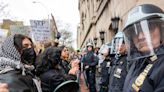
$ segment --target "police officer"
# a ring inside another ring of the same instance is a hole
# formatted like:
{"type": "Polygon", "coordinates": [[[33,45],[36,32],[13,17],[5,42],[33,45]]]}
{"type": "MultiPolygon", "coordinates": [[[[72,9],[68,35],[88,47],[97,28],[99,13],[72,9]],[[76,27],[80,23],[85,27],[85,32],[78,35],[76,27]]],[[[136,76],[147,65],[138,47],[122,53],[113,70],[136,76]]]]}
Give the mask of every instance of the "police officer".
{"type": "Polygon", "coordinates": [[[88,43],[87,46],[87,54],[86,54],[83,56],[81,61],[83,62],[86,74],[88,85],[89,83],[89,88],[90,92],[96,92],[96,87],[95,86],[96,82],[95,77],[96,70],[96,66],[98,62],[98,58],[96,54],[95,56],[93,49],[93,45],[90,43],[88,43]]]}
{"type": "Polygon", "coordinates": [[[108,92],[109,77],[111,65],[110,67],[111,59],[112,58],[108,55],[110,54],[111,43],[108,44],[106,44],[102,45],[99,51],[99,55],[97,56],[99,56],[100,70],[100,81],[99,85],[100,83],[100,88],[99,92],[108,92]]]}
{"type": "Polygon", "coordinates": [[[112,67],[110,71],[109,84],[109,88],[108,92],[121,92],[123,91],[123,87],[126,76],[128,71],[127,69],[128,63],[126,59],[127,56],[126,51],[125,43],[124,40],[125,42],[125,37],[123,32],[119,31],[115,36],[113,40],[112,39],[112,43],[111,54],[115,54],[115,59],[112,59],[111,63],[111,67],[112,67]]]}
{"type": "Polygon", "coordinates": [[[132,65],[128,73],[127,77],[125,81],[124,88],[123,92],[164,92],[164,47],[162,43],[164,40],[164,11],[158,7],[154,5],[150,4],[143,4],[134,8],[129,12],[125,26],[124,30],[125,34],[128,38],[127,40],[128,44],[128,57],[126,57],[130,60],[136,60],[132,65]]]}

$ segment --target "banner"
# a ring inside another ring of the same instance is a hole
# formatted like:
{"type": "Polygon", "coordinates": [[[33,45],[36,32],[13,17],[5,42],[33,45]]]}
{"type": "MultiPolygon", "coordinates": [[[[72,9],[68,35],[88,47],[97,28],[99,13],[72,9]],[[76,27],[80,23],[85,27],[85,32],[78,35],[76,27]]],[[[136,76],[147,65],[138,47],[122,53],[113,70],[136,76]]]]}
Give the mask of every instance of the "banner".
{"type": "Polygon", "coordinates": [[[48,20],[30,20],[30,22],[32,30],[32,35],[31,33],[33,41],[36,43],[44,43],[51,40],[51,38],[52,38],[50,29],[49,22],[48,20]]]}

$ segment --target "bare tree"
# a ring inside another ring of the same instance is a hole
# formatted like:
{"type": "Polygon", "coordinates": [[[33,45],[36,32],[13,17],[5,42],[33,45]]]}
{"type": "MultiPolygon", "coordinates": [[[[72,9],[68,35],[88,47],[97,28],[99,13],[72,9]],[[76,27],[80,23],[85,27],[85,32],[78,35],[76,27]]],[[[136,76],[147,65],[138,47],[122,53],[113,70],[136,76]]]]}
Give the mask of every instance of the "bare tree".
{"type": "Polygon", "coordinates": [[[68,24],[64,26],[60,29],[61,36],[60,41],[61,41],[63,45],[65,45],[69,47],[71,47],[74,41],[72,36],[73,36],[72,32],[69,30],[71,30],[69,25],[68,24]]]}
{"type": "MultiPolygon", "coordinates": [[[[57,31],[53,33],[57,34],[55,33],[59,32],[60,34],[60,39],[59,40],[60,44],[65,45],[71,49],[73,49],[72,44],[73,46],[73,42],[75,41],[73,38],[73,33],[71,31],[70,25],[65,23],[57,18],[54,17],[52,13],[51,17],[52,16],[53,23],[54,27],[54,31],[57,31]],[[55,20],[56,19],[58,20],[55,20]]],[[[56,38],[56,35],[55,36],[56,38]]]]}
{"type": "Polygon", "coordinates": [[[3,17],[9,15],[9,11],[6,10],[6,9],[8,6],[9,5],[3,2],[0,2],[0,17],[3,17]]]}
{"type": "Polygon", "coordinates": [[[69,31],[65,29],[63,29],[60,31],[61,35],[61,39],[60,39],[63,45],[67,45],[69,48],[71,46],[73,42],[72,33],[69,31]]]}

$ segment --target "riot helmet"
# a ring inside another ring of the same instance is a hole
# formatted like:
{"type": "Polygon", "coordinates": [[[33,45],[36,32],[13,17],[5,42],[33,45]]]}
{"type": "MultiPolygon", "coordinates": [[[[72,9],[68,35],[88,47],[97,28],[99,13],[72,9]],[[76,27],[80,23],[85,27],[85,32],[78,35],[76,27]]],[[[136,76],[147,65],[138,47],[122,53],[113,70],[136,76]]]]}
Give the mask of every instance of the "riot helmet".
{"type": "Polygon", "coordinates": [[[111,47],[111,43],[106,43],[108,44],[103,44],[100,48],[98,56],[99,60],[99,62],[103,62],[104,60],[110,53],[109,54],[111,47]]]}
{"type": "Polygon", "coordinates": [[[89,42],[90,43],[87,43],[86,47],[87,45],[87,51],[93,51],[94,47],[93,49],[93,44],[89,42]]]}
{"type": "Polygon", "coordinates": [[[123,30],[127,38],[126,43],[128,44],[127,48],[128,52],[128,56],[127,59],[130,60],[138,59],[146,57],[154,56],[164,53],[159,51],[160,46],[162,46],[162,42],[164,41],[164,11],[158,7],[154,5],[150,4],[142,4],[144,5],[140,5],[132,9],[129,13],[123,30]]]}
{"type": "Polygon", "coordinates": [[[120,55],[125,53],[126,52],[125,41],[125,36],[123,32],[121,31],[119,31],[114,37],[112,40],[111,48],[110,53],[112,55],[120,55]]]}
{"type": "Polygon", "coordinates": [[[104,44],[100,47],[99,54],[105,54],[105,56],[107,56],[109,52],[109,51],[111,48],[111,43],[107,43],[109,44],[104,44]]]}
{"type": "Polygon", "coordinates": [[[89,44],[88,42],[86,46],[89,47],[87,46],[92,46],[93,48],[93,44],[89,42],[89,44]]]}

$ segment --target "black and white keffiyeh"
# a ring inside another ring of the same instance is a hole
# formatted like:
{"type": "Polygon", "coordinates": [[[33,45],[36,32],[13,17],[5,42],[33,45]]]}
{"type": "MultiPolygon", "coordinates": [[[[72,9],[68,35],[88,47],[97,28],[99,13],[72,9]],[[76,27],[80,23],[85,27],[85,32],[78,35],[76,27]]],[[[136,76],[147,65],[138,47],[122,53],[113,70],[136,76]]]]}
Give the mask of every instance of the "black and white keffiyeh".
{"type": "Polygon", "coordinates": [[[6,39],[2,44],[0,48],[0,70],[2,70],[7,67],[13,68],[16,69],[14,68],[19,69],[20,69],[21,65],[21,61],[20,63],[21,59],[21,56],[16,48],[15,49],[14,42],[14,35],[13,35],[11,36],[10,36],[7,38],[6,39]]]}
{"type": "MultiPolygon", "coordinates": [[[[25,65],[21,63],[21,56],[17,49],[15,48],[14,43],[14,35],[13,35],[11,36],[10,36],[4,41],[0,47],[0,74],[5,73],[12,70],[17,69],[21,69],[22,71],[22,75],[26,75],[25,72],[27,70],[33,70],[34,68],[34,66],[33,65],[29,66],[31,65],[25,65]]],[[[34,77],[33,80],[37,87],[38,91],[38,92],[42,92],[41,88],[40,81],[35,79],[34,77]]]]}

